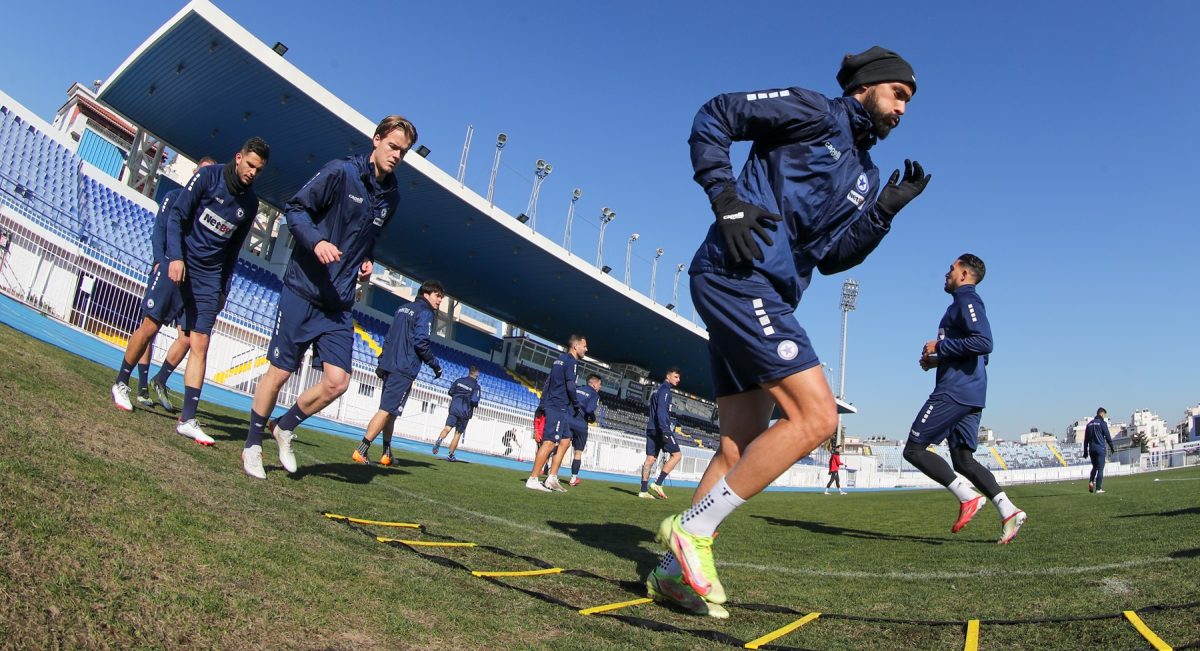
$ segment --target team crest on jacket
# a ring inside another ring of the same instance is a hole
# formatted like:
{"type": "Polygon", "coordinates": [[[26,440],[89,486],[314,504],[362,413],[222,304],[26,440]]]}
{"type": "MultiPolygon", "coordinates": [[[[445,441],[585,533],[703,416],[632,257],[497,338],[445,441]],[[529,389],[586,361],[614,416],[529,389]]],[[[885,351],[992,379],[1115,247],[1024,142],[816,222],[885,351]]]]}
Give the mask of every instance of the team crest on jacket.
{"type": "Polygon", "coordinates": [[[777,353],[781,359],[790,360],[794,359],[798,354],[798,347],[796,343],[790,340],[784,340],[779,343],[777,347],[777,353]]]}
{"type": "Polygon", "coordinates": [[[856,188],[858,192],[865,194],[869,189],[869,183],[866,173],[860,173],[857,180],[856,184],[856,188]]]}
{"type": "Polygon", "coordinates": [[[381,208],[379,217],[373,220],[373,224],[376,226],[382,226],[386,220],[387,212],[387,207],[381,208]]]}

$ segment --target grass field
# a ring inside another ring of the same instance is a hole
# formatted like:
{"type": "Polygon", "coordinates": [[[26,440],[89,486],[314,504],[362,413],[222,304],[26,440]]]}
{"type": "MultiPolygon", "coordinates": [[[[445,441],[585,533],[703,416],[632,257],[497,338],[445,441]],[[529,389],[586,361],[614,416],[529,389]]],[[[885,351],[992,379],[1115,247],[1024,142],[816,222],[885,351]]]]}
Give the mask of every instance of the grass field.
{"type": "MultiPolygon", "coordinates": [[[[658,560],[652,533],[662,518],[685,507],[691,491],[669,488],[669,502],[636,500],[636,486],[588,482],[564,495],[526,491],[521,473],[404,452],[397,470],[350,464],[351,441],[302,430],[297,449],[301,470],[291,478],[274,464],[265,483],[243,477],[239,460],[245,413],[202,409],[200,417],[219,444],[205,449],[172,433],[173,419],[160,411],[117,412],[107,398],[113,372],[0,326],[0,533],[0,648],[600,649],[714,649],[731,647],[695,634],[649,631],[608,616],[582,616],[553,599],[580,608],[642,597],[632,584],[658,560]],[[584,569],[617,582],[561,574],[485,581],[464,570],[525,570],[537,567],[522,554],[562,568],[584,569]],[[494,547],[421,550],[449,561],[434,561],[402,546],[376,543],[373,535],[433,541],[441,535],[494,547]],[[422,523],[426,531],[347,526],[320,516],[325,511],[376,520],[422,523]]],[[[716,631],[746,642],[795,620],[798,615],[741,608],[738,603],[773,604],[804,612],[943,622],[939,625],[873,622],[825,616],[774,642],[809,649],[963,649],[967,619],[981,619],[980,649],[1136,649],[1150,646],[1125,619],[999,625],[986,620],[1069,618],[1200,600],[1200,471],[1196,469],[1108,480],[1105,495],[1090,495],[1082,482],[1011,488],[1009,493],[1031,518],[1013,545],[997,547],[998,517],[990,506],[960,535],[947,533],[957,507],[942,490],[845,495],[763,493],[723,525],[716,556],[732,602],[730,620],[690,617],[652,603],[614,612],[686,629],[716,631]]],[[[1200,607],[1143,612],[1142,619],[1156,634],[1177,647],[1200,642],[1200,607]]]]}

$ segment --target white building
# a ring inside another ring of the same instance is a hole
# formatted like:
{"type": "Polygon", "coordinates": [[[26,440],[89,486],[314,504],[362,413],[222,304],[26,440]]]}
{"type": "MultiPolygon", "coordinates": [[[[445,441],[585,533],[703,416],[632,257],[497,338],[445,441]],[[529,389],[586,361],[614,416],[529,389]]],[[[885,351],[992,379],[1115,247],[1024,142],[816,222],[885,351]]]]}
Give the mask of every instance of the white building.
{"type": "Polygon", "coordinates": [[[1091,418],[1083,418],[1075,421],[1069,426],[1063,440],[1064,444],[1078,444],[1082,445],[1084,438],[1087,423],[1090,422],[1091,418]]]}
{"type": "Polygon", "coordinates": [[[979,429],[978,438],[978,442],[982,444],[992,444],[996,443],[997,439],[996,435],[993,429],[982,426],[979,429]]]}
{"type": "Polygon", "coordinates": [[[1197,439],[1200,435],[1200,431],[1198,431],[1198,420],[1200,420],[1200,406],[1186,408],[1183,419],[1177,425],[1175,429],[1177,442],[1182,443],[1197,439]]]}
{"type": "Polygon", "coordinates": [[[1149,450],[1171,450],[1175,445],[1176,441],[1165,420],[1147,409],[1142,409],[1134,412],[1131,417],[1127,432],[1130,437],[1141,436],[1145,438],[1149,450]]]}
{"type": "Polygon", "coordinates": [[[1056,442],[1053,434],[1044,433],[1036,428],[1031,428],[1030,432],[1020,435],[1020,443],[1026,445],[1043,444],[1052,444],[1056,442]]]}

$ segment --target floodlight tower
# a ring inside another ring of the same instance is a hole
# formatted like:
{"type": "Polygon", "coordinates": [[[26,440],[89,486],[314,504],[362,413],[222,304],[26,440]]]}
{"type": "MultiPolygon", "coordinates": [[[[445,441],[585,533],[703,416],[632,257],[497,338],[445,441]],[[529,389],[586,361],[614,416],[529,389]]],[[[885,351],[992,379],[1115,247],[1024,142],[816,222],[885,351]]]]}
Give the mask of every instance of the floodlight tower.
{"type": "Polygon", "coordinates": [[[606,227],[616,218],[616,212],[605,206],[601,211],[600,226],[596,262],[597,268],[603,268],[603,247],[606,227]]]}
{"type": "Polygon", "coordinates": [[[503,132],[498,134],[496,144],[496,148],[487,193],[487,198],[491,207],[494,207],[494,190],[502,151],[506,143],[508,136],[503,132]]]}
{"type": "Polygon", "coordinates": [[[634,243],[641,236],[637,233],[633,233],[630,237],[627,243],[627,248],[625,266],[625,280],[627,287],[631,287],[631,261],[632,247],[634,243]]]}
{"type": "Polygon", "coordinates": [[[684,264],[680,263],[676,267],[674,277],[672,297],[671,303],[668,307],[668,309],[672,309],[678,306],[679,279],[681,274],[684,270],[686,268],[684,264]]]}
{"type": "Polygon", "coordinates": [[[563,242],[563,246],[568,252],[570,251],[572,235],[572,225],[576,202],[582,197],[582,191],[580,188],[575,188],[572,193],[567,216],[563,242]]]}
{"type": "Polygon", "coordinates": [[[655,299],[656,285],[656,277],[657,265],[664,252],[663,248],[660,247],[656,249],[655,256],[652,263],[652,274],[650,284],[650,297],[653,303],[655,299]]]}
{"type": "Polygon", "coordinates": [[[552,171],[552,164],[542,159],[538,159],[535,166],[535,177],[531,194],[525,214],[529,216],[529,224],[532,230],[536,230],[536,214],[541,185],[552,171]]]}
{"type": "MultiPolygon", "coordinates": [[[[849,312],[856,309],[856,303],[859,292],[859,283],[853,279],[847,279],[843,284],[840,305],[843,314],[842,323],[842,334],[838,398],[844,401],[845,397],[845,374],[847,339],[848,317],[849,312]]],[[[838,447],[843,445],[843,434],[841,424],[841,417],[839,413],[838,429],[835,440],[838,447]]]]}
{"type": "Polygon", "coordinates": [[[465,179],[466,167],[474,130],[473,125],[468,125],[462,152],[461,153],[457,179],[461,188],[465,183],[465,179]]]}

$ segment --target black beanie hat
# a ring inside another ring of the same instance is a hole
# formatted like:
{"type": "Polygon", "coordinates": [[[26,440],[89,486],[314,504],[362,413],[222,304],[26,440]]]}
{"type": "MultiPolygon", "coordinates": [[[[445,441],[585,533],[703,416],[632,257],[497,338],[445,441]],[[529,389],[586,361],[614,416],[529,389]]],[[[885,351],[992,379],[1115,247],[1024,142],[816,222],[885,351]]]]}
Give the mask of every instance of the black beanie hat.
{"type": "Polygon", "coordinates": [[[882,82],[895,81],[905,83],[911,86],[915,95],[917,85],[911,65],[895,52],[875,46],[859,54],[847,54],[844,58],[836,79],[846,94],[859,87],[882,82]]]}

